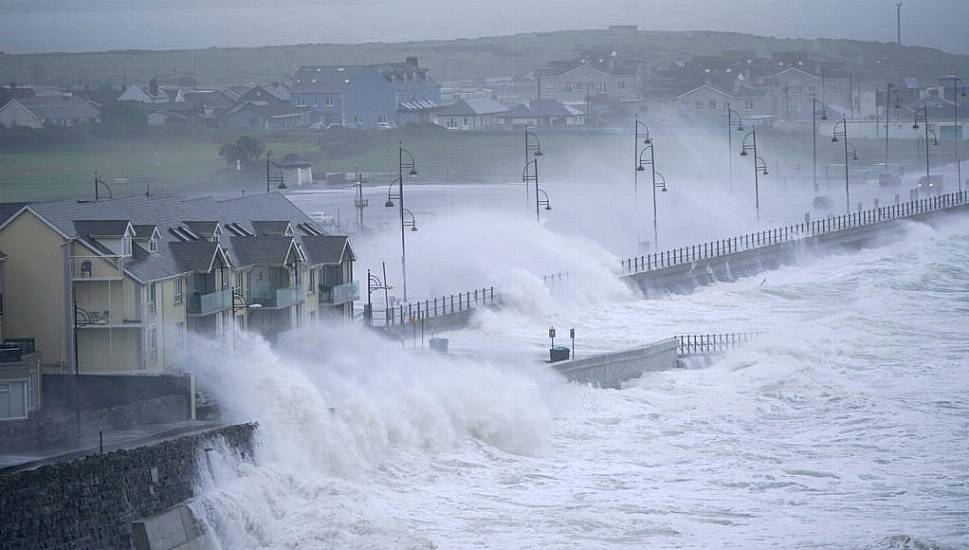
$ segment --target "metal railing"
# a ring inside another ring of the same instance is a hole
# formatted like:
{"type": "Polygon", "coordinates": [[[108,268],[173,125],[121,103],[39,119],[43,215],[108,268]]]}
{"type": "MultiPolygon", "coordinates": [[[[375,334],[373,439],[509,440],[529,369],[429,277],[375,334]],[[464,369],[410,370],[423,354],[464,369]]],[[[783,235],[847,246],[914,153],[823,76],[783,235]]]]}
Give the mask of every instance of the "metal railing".
{"type": "Polygon", "coordinates": [[[492,286],[488,288],[476,289],[450,295],[417,301],[390,307],[382,311],[375,309],[372,323],[376,326],[383,326],[404,325],[409,323],[471,310],[500,302],[500,296],[492,286]]]}
{"type": "Polygon", "coordinates": [[[282,308],[289,307],[304,301],[304,291],[301,285],[290,286],[272,289],[273,288],[263,288],[250,290],[248,304],[258,304],[263,308],[282,308]]]}
{"type": "Polygon", "coordinates": [[[740,252],[783,244],[865,226],[869,226],[940,211],[969,204],[969,191],[962,191],[864,210],[855,213],[833,216],[723,239],[696,244],[646,255],[621,259],[620,274],[630,274],[654,271],[708,259],[724,257],[740,252]]]}
{"type": "Polygon", "coordinates": [[[740,347],[762,336],[764,332],[743,332],[738,333],[703,334],[699,335],[678,335],[674,337],[677,341],[677,352],[679,356],[702,355],[720,353],[740,347]]]}
{"type": "Polygon", "coordinates": [[[32,354],[36,352],[34,338],[12,338],[3,340],[0,346],[0,363],[20,362],[24,355],[32,354]]]}
{"type": "Polygon", "coordinates": [[[71,275],[73,280],[119,280],[123,278],[123,258],[119,256],[82,256],[76,255],[71,257],[71,275]]]}
{"type": "Polygon", "coordinates": [[[563,271],[565,272],[560,272],[548,274],[542,276],[543,284],[548,287],[551,287],[562,283],[563,280],[567,280],[571,275],[570,271],[563,271]]]}

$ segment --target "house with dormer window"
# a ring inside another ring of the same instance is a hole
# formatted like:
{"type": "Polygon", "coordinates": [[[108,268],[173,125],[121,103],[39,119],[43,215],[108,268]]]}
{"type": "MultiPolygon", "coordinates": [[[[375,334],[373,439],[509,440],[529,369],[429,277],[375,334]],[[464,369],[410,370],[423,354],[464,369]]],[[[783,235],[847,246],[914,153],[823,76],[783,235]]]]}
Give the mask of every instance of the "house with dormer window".
{"type": "Polygon", "coordinates": [[[0,248],[9,257],[4,271],[3,332],[16,338],[33,338],[47,371],[92,373],[157,372],[177,366],[191,349],[193,338],[219,338],[235,330],[253,329],[273,341],[285,332],[325,318],[318,311],[339,306],[352,318],[352,304],[360,296],[352,277],[353,255],[347,242],[338,254],[317,255],[319,238],[332,237],[281,194],[272,194],[231,199],[132,196],[95,202],[59,201],[0,205],[0,248]],[[327,301],[321,301],[321,276],[330,284],[327,301]],[[303,248],[308,245],[314,253],[309,257],[303,248]]]}

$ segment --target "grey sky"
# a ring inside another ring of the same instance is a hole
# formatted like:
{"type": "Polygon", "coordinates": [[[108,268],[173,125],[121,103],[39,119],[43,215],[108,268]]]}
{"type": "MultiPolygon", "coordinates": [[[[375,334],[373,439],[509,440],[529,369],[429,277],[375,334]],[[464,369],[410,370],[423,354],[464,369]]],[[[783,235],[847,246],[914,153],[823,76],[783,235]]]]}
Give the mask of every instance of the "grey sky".
{"type": "MultiPolygon", "coordinates": [[[[650,30],[722,30],[783,37],[822,37],[893,41],[895,36],[895,0],[887,0],[605,0],[345,0],[275,0],[270,6],[259,0],[0,0],[0,50],[10,53],[28,51],[77,51],[128,48],[162,49],[219,46],[246,46],[308,42],[358,42],[457,38],[564,29],[597,28],[616,23],[633,23],[650,30]]],[[[969,19],[969,3],[964,0],[908,0],[903,8],[903,43],[931,46],[958,53],[969,53],[969,42],[960,26],[969,19]]]]}

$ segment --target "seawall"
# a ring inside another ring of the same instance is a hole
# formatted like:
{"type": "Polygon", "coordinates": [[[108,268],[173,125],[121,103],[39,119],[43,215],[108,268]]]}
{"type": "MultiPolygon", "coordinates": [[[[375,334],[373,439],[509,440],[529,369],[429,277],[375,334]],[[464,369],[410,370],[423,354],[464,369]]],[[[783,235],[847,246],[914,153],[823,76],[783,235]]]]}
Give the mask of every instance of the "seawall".
{"type": "Polygon", "coordinates": [[[0,550],[26,549],[63,550],[129,550],[133,548],[133,523],[166,511],[194,497],[194,490],[201,468],[205,467],[204,449],[222,442],[230,449],[244,456],[251,456],[256,424],[243,424],[214,428],[127,450],[120,450],[69,462],[46,465],[32,469],[0,469],[0,550]]]}
{"type": "Polygon", "coordinates": [[[646,372],[672,369],[677,366],[677,352],[679,341],[675,338],[670,338],[649,345],[626,350],[595,355],[588,357],[553,363],[552,367],[570,381],[594,385],[598,387],[617,388],[625,381],[640,377],[646,372]]]}
{"type": "Polygon", "coordinates": [[[825,253],[838,248],[858,248],[874,246],[894,241],[904,234],[904,221],[932,221],[952,215],[965,213],[969,206],[969,197],[958,193],[870,210],[847,216],[841,216],[759,232],[753,234],[705,243],[623,261],[624,280],[649,294],[653,292],[690,292],[698,287],[720,281],[732,281],[774,269],[797,261],[799,257],[809,254],[825,253]]]}

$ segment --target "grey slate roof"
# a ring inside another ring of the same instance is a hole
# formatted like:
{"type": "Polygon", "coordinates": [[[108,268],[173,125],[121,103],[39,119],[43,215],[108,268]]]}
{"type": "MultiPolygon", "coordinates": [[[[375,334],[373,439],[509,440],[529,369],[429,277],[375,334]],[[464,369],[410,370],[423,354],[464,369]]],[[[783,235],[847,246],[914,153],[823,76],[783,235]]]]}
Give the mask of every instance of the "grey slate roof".
{"type": "Polygon", "coordinates": [[[276,221],[269,221],[255,220],[250,222],[254,232],[258,236],[283,236],[290,228],[290,224],[288,220],[276,221]]]}
{"type": "Polygon", "coordinates": [[[4,224],[8,219],[18,212],[28,203],[22,202],[11,202],[7,203],[0,203],[0,225],[4,224]]]}
{"type": "Polygon", "coordinates": [[[122,220],[75,220],[74,225],[77,231],[77,235],[91,238],[104,237],[120,238],[124,236],[130,223],[126,218],[122,220]]]}
{"type": "Polygon", "coordinates": [[[132,225],[135,232],[135,239],[140,240],[146,240],[150,239],[153,233],[157,230],[157,226],[153,224],[143,224],[139,225],[132,225]]]}
{"type": "Polygon", "coordinates": [[[219,227],[219,221],[185,221],[184,225],[190,229],[194,233],[201,236],[213,236],[219,227]]]}
{"type": "Polygon", "coordinates": [[[220,247],[217,243],[203,240],[188,242],[175,242],[167,243],[170,249],[173,257],[181,272],[206,272],[212,264],[214,258],[219,251],[220,247]]]}
{"type": "Polygon", "coordinates": [[[232,252],[231,259],[236,267],[260,265],[268,265],[283,266],[289,257],[291,248],[295,242],[295,238],[287,236],[257,236],[253,237],[230,237],[232,252]]]}
{"type": "MultiPolygon", "coordinates": [[[[125,268],[134,277],[143,282],[167,278],[192,271],[192,267],[205,263],[206,270],[212,254],[203,262],[194,256],[204,257],[214,244],[204,240],[196,241],[207,245],[193,248],[180,246],[183,241],[167,230],[185,225],[184,220],[217,220],[223,224],[236,223],[258,235],[252,220],[270,220],[270,227],[305,224],[325,234],[323,228],[280,193],[269,193],[222,200],[217,200],[211,197],[189,198],[182,196],[154,196],[148,198],[140,194],[95,202],[81,202],[66,200],[33,203],[28,206],[65,236],[82,238],[93,248],[100,249],[95,241],[90,241],[75,227],[75,220],[81,220],[83,225],[97,220],[130,220],[139,235],[142,227],[157,226],[161,238],[157,253],[151,254],[135,245],[132,258],[125,262],[125,268]]],[[[236,238],[227,238],[223,235],[221,244],[237,267],[239,254],[235,247],[236,238]]],[[[1,203],[0,208],[0,223],[23,207],[25,203],[1,203]]],[[[279,246],[270,246],[270,241],[263,241],[255,247],[268,247],[267,255],[274,263],[279,255],[279,246]]],[[[242,255],[251,261],[258,256],[250,252],[254,246],[249,246],[242,255]]],[[[294,237],[282,237],[291,243],[294,237]]],[[[294,239],[299,242],[301,231],[294,239]]],[[[281,253],[288,252],[288,244],[281,253]]],[[[238,246],[247,247],[247,242],[238,246]]]]}
{"type": "Polygon", "coordinates": [[[78,118],[79,119],[96,119],[99,115],[98,106],[85,98],[53,96],[53,97],[18,98],[17,101],[40,119],[53,120],[78,118]]]}
{"type": "Polygon", "coordinates": [[[442,116],[477,116],[508,112],[509,108],[495,100],[487,97],[462,99],[451,105],[444,107],[438,114],[442,116]]]}
{"type": "Polygon", "coordinates": [[[0,252],[0,261],[6,260],[8,257],[1,249],[0,252]]]}
{"type": "Polygon", "coordinates": [[[333,265],[342,263],[345,254],[348,253],[353,257],[353,252],[349,245],[349,238],[346,236],[306,236],[301,239],[304,252],[307,258],[307,264],[312,265],[333,265]]]}

